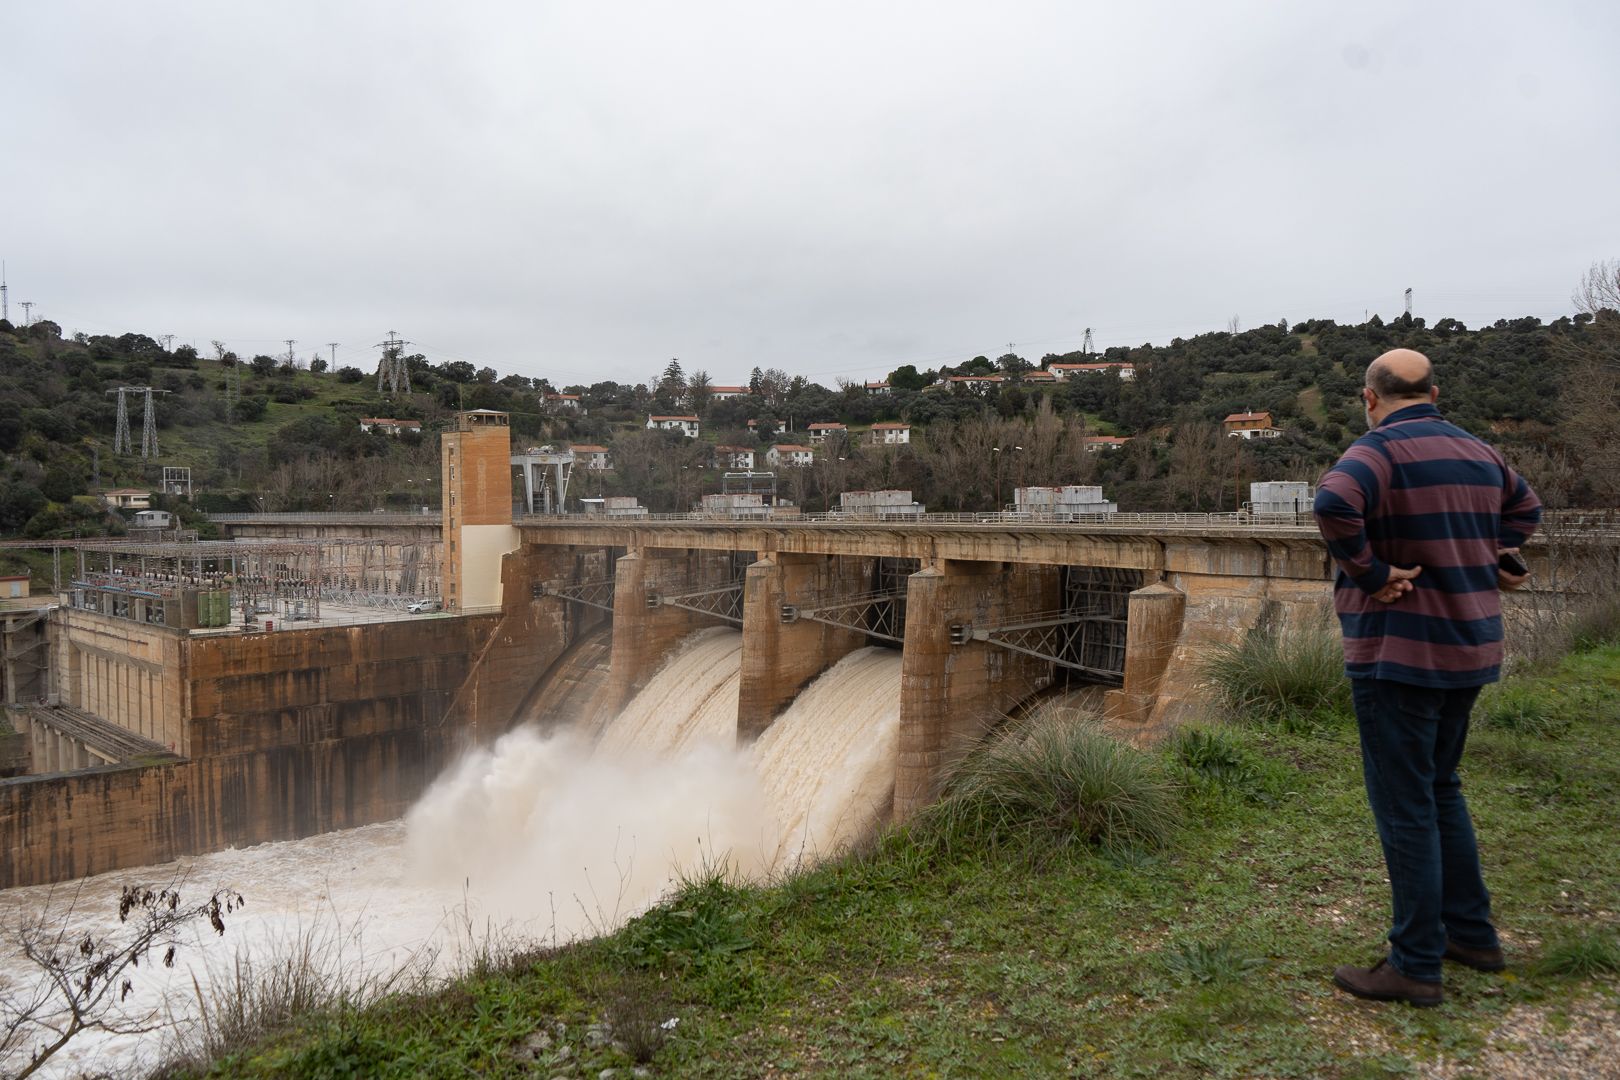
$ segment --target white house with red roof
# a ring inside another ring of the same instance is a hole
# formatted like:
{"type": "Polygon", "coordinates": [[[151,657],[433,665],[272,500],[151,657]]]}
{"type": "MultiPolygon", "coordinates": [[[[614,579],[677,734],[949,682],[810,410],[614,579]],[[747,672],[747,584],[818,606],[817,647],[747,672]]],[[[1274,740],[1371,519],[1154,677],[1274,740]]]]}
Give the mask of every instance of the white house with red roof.
{"type": "Polygon", "coordinates": [[[873,424],[870,429],[869,436],[870,442],[874,445],[905,445],[910,443],[911,425],[903,422],[879,422],[873,424]]]}
{"type": "Polygon", "coordinates": [[[737,470],[753,471],[755,467],[756,449],[744,446],[728,445],[715,445],[714,450],[716,461],[721,467],[737,470]]]}
{"type": "Polygon", "coordinates": [[[1055,377],[1060,380],[1076,375],[1101,374],[1114,370],[1122,380],[1133,380],[1135,373],[1133,364],[1126,362],[1091,362],[1087,363],[1051,363],[1047,370],[1055,377]]]}
{"type": "Polygon", "coordinates": [[[678,431],[690,438],[697,438],[700,433],[700,425],[699,418],[691,413],[686,415],[649,415],[646,425],[646,429],[653,429],[678,431]]]}
{"type": "Polygon", "coordinates": [[[811,466],[814,461],[814,450],[810,447],[791,444],[779,444],[771,447],[766,453],[766,462],[774,468],[811,466]]]}
{"type": "Polygon", "coordinates": [[[388,418],[360,418],[359,423],[360,431],[369,433],[373,430],[379,430],[386,434],[397,435],[405,431],[420,433],[423,427],[419,420],[407,420],[388,418]]]}
{"type": "Polygon", "coordinates": [[[571,444],[569,448],[575,457],[575,463],[590,471],[612,471],[609,447],[592,444],[571,444]]]}

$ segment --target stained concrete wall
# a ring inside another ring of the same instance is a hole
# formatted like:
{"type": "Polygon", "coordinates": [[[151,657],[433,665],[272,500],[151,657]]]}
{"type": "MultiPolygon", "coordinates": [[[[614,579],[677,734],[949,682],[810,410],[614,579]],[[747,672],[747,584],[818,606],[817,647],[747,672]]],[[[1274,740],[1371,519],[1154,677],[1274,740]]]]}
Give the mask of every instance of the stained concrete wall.
{"type": "Polygon", "coordinates": [[[182,696],[192,760],[171,765],[117,768],[0,781],[0,888],[62,880],[224,848],[300,837],[394,818],[402,814],[449,759],[461,734],[444,716],[498,621],[495,616],[472,616],[191,639],[174,670],[184,673],[182,696]]]}
{"type": "Polygon", "coordinates": [[[57,629],[54,668],[60,674],[59,692],[64,703],[97,715],[189,757],[187,718],[187,646],[190,638],[186,631],[140,623],[84,610],[63,607],[52,616],[57,629]]]}
{"type": "Polygon", "coordinates": [[[896,819],[903,820],[936,797],[946,772],[1018,703],[1051,683],[1050,663],[985,642],[951,643],[951,626],[968,623],[986,627],[1013,622],[1019,617],[1058,609],[1060,585],[1058,567],[946,560],[909,577],[901,691],[899,747],[894,809],[896,819]]]}
{"type": "Polygon", "coordinates": [[[808,683],[866,642],[865,634],[806,619],[783,625],[780,615],[783,604],[806,608],[872,591],[872,559],[777,553],[749,565],[745,577],[743,641],[740,664],[738,736],[743,742],[756,738],[808,683]]]}
{"type": "Polygon", "coordinates": [[[575,640],[606,622],[607,612],[561,600],[546,590],[575,582],[604,580],[611,572],[608,550],[598,547],[526,548],[505,556],[501,563],[503,607],[497,623],[473,661],[448,711],[450,723],[472,741],[487,743],[506,731],[545,675],[575,640]]]}
{"type": "Polygon", "coordinates": [[[722,586],[734,580],[731,558],[728,552],[675,550],[651,547],[630,550],[615,563],[614,631],[609,686],[603,705],[611,712],[620,709],[647,683],[684,636],[704,627],[726,625],[725,621],[670,605],[648,607],[648,594],[662,595],[722,586]]]}

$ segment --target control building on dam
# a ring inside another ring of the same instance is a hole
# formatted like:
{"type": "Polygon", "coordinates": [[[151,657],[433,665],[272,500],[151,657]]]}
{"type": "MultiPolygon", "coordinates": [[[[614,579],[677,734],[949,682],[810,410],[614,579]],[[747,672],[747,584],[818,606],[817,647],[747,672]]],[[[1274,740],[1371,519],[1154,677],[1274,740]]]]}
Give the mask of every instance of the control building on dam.
{"type": "Polygon", "coordinates": [[[854,650],[875,645],[901,652],[899,752],[892,811],[902,820],[936,795],[947,766],[1011,710],[1052,688],[1089,688],[1110,730],[1129,740],[1150,740],[1197,704],[1201,652],[1258,626],[1320,618],[1329,596],[1330,562],[1313,526],[1196,518],[1134,523],[1121,514],[1090,523],[919,515],[899,522],[834,515],[744,520],[513,514],[514,469],[532,506],[535,453],[514,455],[504,413],[459,413],[457,430],[443,435],[443,502],[437,515],[222,515],[229,541],[198,545],[77,545],[74,566],[50,601],[0,613],[4,637],[3,701],[27,753],[0,787],[0,887],[59,880],[221,848],[292,838],[399,817],[465,745],[488,742],[521,722],[553,727],[598,723],[630,701],[691,632],[722,625],[742,632],[736,727],[739,740],[757,738],[809,683],[854,650]],[[191,594],[230,592],[228,619],[203,617],[213,607],[191,594]],[[406,601],[440,597],[445,612],[408,614],[406,601]]]}

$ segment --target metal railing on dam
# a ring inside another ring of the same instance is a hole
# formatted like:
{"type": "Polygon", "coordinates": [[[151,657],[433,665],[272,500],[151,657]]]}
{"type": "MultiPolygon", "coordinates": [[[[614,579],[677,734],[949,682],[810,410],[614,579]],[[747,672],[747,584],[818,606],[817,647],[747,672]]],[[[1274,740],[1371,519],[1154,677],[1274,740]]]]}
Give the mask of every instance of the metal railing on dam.
{"type": "MultiPolygon", "coordinates": [[[[1245,533],[1301,537],[1318,535],[1311,513],[1273,514],[1247,512],[1124,512],[1085,514],[1065,514],[1019,511],[894,514],[835,511],[810,513],[722,514],[697,512],[620,515],[570,513],[514,515],[516,526],[600,526],[620,528],[661,525],[785,528],[872,525],[899,529],[969,527],[1085,526],[1089,529],[1145,534],[1157,532],[1230,536],[1245,533]]],[[[208,520],[222,524],[293,524],[347,526],[441,526],[440,512],[291,512],[209,514],[208,520]]],[[[1549,535],[1620,541],[1620,511],[1567,510],[1549,513],[1531,544],[1538,544],[1549,535]]],[[[59,546],[77,546],[83,541],[59,541],[59,546]]],[[[10,546],[27,546],[35,542],[16,541],[10,546]]],[[[47,540],[35,546],[51,546],[47,540]]]]}

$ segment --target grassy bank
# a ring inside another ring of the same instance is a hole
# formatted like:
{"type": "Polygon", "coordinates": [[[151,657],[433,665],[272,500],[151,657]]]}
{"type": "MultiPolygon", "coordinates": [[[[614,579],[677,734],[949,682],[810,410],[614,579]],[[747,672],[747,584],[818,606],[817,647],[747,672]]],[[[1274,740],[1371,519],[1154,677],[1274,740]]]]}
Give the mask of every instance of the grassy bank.
{"type": "Polygon", "coordinates": [[[1282,1076],[1367,1077],[1496,1071],[1499,1054],[1530,1053],[1571,1026],[1612,1023],[1620,991],[1620,828],[1614,810],[1620,790],[1620,647],[1602,646],[1520,679],[1482,701],[1464,775],[1512,968],[1503,976],[1446,967],[1446,1006],[1430,1011],[1361,1002],[1334,991],[1327,976],[1337,962],[1369,963],[1382,953],[1388,893],[1361,784],[1354,730],[1334,695],[1244,722],[1221,722],[1183,736],[1128,768],[1167,789],[1175,807],[1156,804],[1149,831],[1086,830],[1089,842],[1061,842],[1063,809],[1043,804],[1036,827],[1007,831],[1005,821],[952,813],[886,838],[874,849],[766,888],[740,888],[708,876],[611,937],[558,951],[507,956],[432,996],[390,998],[367,1008],[306,1017],[289,1030],[215,1062],[216,1075],[302,1076],[631,1075],[639,1060],[656,1076],[1282,1076]]]}

